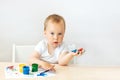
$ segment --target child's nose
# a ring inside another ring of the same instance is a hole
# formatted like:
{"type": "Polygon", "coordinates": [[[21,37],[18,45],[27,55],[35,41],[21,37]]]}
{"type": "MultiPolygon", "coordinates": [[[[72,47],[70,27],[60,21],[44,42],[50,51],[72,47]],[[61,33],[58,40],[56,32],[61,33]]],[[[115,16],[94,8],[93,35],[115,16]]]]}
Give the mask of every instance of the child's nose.
{"type": "Polygon", "coordinates": [[[54,35],[54,39],[58,39],[58,35],[54,35]]]}

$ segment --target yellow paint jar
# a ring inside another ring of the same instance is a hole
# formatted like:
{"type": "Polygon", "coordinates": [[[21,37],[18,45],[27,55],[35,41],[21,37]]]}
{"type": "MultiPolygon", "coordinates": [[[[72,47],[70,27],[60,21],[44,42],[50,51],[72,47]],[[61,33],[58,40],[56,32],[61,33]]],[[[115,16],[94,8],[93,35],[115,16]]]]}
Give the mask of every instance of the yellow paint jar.
{"type": "Polygon", "coordinates": [[[19,70],[22,74],[23,72],[23,67],[27,65],[24,64],[19,64],[19,70]]]}

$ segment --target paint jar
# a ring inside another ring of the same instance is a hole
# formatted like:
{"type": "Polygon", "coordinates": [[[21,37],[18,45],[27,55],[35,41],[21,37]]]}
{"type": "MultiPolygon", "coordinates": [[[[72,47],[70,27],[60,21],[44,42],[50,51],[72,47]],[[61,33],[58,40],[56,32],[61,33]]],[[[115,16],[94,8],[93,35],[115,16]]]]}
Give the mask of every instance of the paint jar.
{"type": "Polygon", "coordinates": [[[23,67],[27,65],[23,64],[19,64],[19,72],[23,73],[23,67]]]}
{"type": "Polygon", "coordinates": [[[23,74],[25,75],[29,75],[30,68],[28,67],[30,66],[24,66],[23,69],[23,74]]]}
{"type": "Polygon", "coordinates": [[[34,63],[32,65],[32,72],[37,72],[38,70],[38,64],[34,63]]]}

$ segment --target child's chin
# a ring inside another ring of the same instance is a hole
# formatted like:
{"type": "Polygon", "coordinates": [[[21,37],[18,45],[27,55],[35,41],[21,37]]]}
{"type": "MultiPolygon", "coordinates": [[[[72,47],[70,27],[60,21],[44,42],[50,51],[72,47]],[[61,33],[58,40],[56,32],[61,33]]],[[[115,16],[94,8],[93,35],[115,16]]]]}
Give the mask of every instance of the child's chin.
{"type": "Polygon", "coordinates": [[[59,45],[60,44],[56,44],[52,46],[55,48],[59,46],[59,45]]]}

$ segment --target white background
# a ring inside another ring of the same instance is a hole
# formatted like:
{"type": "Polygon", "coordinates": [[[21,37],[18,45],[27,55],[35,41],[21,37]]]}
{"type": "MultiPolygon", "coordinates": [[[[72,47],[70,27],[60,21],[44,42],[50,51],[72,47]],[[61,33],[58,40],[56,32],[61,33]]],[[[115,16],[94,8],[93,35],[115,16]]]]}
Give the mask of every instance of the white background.
{"type": "Polygon", "coordinates": [[[11,56],[12,58],[12,45],[13,43],[23,45],[34,45],[38,43],[43,37],[43,24],[46,17],[51,14],[55,13],[60,15],[64,17],[66,21],[67,28],[66,31],[65,38],[64,40],[68,42],[74,42],[80,44],[80,47],[84,47],[86,49],[86,53],[78,59],[78,63],[80,64],[87,65],[120,65],[120,0],[0,0],[0,61],[12,61],[11,56]]]}

